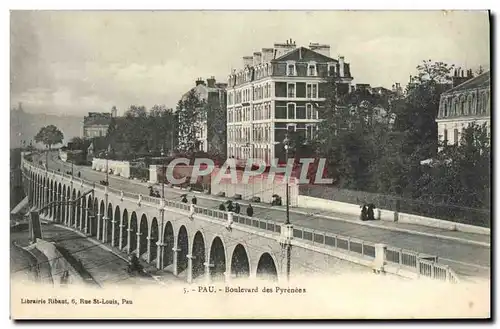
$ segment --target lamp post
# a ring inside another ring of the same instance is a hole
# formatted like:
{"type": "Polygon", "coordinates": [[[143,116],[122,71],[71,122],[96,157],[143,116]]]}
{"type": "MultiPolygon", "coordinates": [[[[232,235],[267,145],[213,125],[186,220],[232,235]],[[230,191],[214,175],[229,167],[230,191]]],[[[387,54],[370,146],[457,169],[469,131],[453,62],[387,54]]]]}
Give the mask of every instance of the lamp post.
{"type": "Polygon", "coordinates": [[[161,196],[163,200],[164,198],[164,187],[165,169],[165,160],[163,158],[165,153],[163,147],[161,151],[162,161],[162,171],[161,182],[162,188],[162,192],[161,196]]]}
{"type": "Polygon", "coordinates": [[[108,160],[108,152],[106,151],[105,150],[104,154],[106,162],[106,186],[110,185],[109,184],[109,179],[108,174],[109,176],[108,160]]]}
{"type": "Polygon", "coordinates": [[[48,157],[49,149],[49,145],[46,145],[46,150],[47,148],[46,153],[46,167],[48,173],[48,157]]]}
{"type": "MultiPolygon", "coordinates": [[[[285,224],[290,224],[289,215],[289,184],[288,180],[287,171],[285,171],[286,189],[286,219],[285,224]]],[[[285,157],[286,167],[284,168],[287,168],[288,161],[289,143],[288,134],[286,134],[283,142],[285,150],[285,157]]]]}

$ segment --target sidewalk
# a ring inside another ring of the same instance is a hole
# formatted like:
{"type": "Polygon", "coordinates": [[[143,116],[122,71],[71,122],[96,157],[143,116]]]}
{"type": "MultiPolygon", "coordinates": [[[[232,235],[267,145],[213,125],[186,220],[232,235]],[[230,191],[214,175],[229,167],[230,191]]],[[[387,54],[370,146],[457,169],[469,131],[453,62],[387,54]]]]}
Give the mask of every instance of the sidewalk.
{"type": "MultiPolygon", "coordinates": [[[[342,222],[388,230],[396,232],[401,232],[429,237],[456,241],[486,247],[491,247],[491,237],[487,235],[455,231],[420,225],[385,221],[360,221],[358,217],[340,212],[319,210],[308,208],[290,207],[290,216],[295,215],[301,220],[314,218],[338,221],[342,222]]],[[[190,192],[175,188],[169,188],[165,186],[165,192],[180,195],[188,193],[197,195],[199,206],[213,208],[217,208],[220,203],[225,202],[228,198],[219,197],[198,192],[190,192]]],[[[252,203],[254,210],[254,216],[257,217],[264,214],[268,217],[275,220],[280,221],[286,211],[286,207],[282,206],[271,206],[267,204],[252,203]]],[[[120,176],[110,176],[110,178],[119,180],[143,187],[154,186],[157,188],[162,184],[153,184],[125,178],[120,176]]],[[[78,166],[79,170],[95,173],[101,173],[90,169],[92,168],[78,166]]],[[[243,200],[236,201],[242,206],[247,206],[250,202],[243,200]]],[[[244,208],[240,213],[245,214],[244,208]]]]}

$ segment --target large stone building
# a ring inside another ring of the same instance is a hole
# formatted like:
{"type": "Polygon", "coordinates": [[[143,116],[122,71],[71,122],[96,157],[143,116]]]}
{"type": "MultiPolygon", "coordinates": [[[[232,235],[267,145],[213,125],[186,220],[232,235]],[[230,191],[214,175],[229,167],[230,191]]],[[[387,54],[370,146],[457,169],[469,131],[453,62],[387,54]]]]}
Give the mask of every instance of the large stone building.
{"type": "Polygon", "coordinates": [[[307,140],[313,138],[319,121],[318,110],[325,101],[325,84],[328,76],[338,77],[339,91],[349,92],[352,79],[349,65],[341,55],[338,59],[330,58],[330,46],[312,43],[307,47],[296,47],[296,43],[291,40],[284,43],[275,43],[273,48],[264,48],[250,56],[243,56],[243,68],[232,71],[228,78],[227,101],[227,156],[242,160],[250,158],[260,158],[269,164],[272,158],[284,159],[283,141],[287,132],[293,131],[307,140]]]}
{"type": "MultiPolygon", "coordinates": [[[[188,95],[190,91],[194,91],[200,101],[204,101],[206,115],[199,119],[197,123],[196,135],[198,150],[208,152],[217,153],[225,155],[226,147],[226,120],[225,116],[226,112],[226,83],[217,83],[213,76],[205,81],[201,78],[197,79],[193,88],[184,95],[181,100],[184,101],[188,95]]],[[[182,142],[183,136],[179,135],[179,141],[182,142]]]]}
{"type": "Polygon", "coordinates": [[[83,126],[83,133],[82,131],[83,138],[88,138],[101,137],[106,136],[109,126],[113,117],[117,117],[117,111],[116,107],[113,107],[110,113],[93,112],[89,112],[89,115],[84,117],[83,126]]]}
{"type": "Polygon", "coordinates": [[[475,122],[480,125],[486,124],[489,135],[490,131],[490,71],[485,72],[473,78],[471,69],[465,73],[459,69],[454,74],[454,79],[463,82],[459,84],[454,83],[454,87],[445,92],[441,95],[439,111],[437,119],[439,142],[447,141],[448,145],[458,144],[461,138],[462,131],[471,123],[475,122]]]}

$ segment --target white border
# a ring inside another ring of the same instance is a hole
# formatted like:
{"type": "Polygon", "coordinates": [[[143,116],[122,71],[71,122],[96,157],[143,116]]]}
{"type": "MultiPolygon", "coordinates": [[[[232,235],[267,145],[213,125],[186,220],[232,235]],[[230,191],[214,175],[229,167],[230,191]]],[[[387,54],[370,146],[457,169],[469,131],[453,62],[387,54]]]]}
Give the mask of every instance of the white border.
{"type": "MultiPolygon", "coordinates": [[[[417,2],[408,3],[403,1],[387,1],[381,2],[352,0],[347,3],[344,1],[336,3],[317,0],[310,0],[305,3],[297,1],[289,1],[282,3],[272,3],[262,0],[256,0],[243,2],[201,1],[185,0],[181,2],[164,2],[144,0],[140,1],[106,1],[102,0],[72,1],[59,1],[47,0],[42,3],[34,1],[8,0],[1,3],[7,7],[1,12],[0,25],[2,31],[1,35],[3,48],[1,60],[2,66],[2,99],[4,103],[1,121],[5,128],[0,130],[4,136],[2,146],[5,150],[4,154],[9,154],[8,150],[9,112],[10,106],[9,97],[9,31],[10,25],[9,10],[22,9],[67,9],[71,10],[82,9],[173,9],[179,10],[186,9],[248,9],[258,9],[262,10],[279,9],[293,10],[304,9],[310,10],[341,9],[347,9],[344,5],[349,4],[349,9],[393,9],[403,10],[418,9],[441,9],[446,8],[474,10],[492,9],[498,6],[499,1],[459,1],[447,2],[432,0],[421,0],[417,2]],[[307,8],[302,6],[307,3],[307,8]]],[[[4,168],[0,176],[3,191],[1,200],[7,204],[9,197],[7,169],[9,161],[2,161],[4,168]]],[[[10,317],[9,297],[5,293],[2,302],[2,317],[3,322],[10,317]]],[[[8,266],[2,271],[1,282],[4,286],[3,292],[10,291],[8,266]]],[[[5,229],[6,222],[4,228],[1,232],[5,235],[1,241],[5,242],[5,247],[1,249],[7,261],[9,255],[8,240],[8,230],[5,229]]],[[[104,324],[92,323],[92,328],[104,327],[104,324]]],[[[266,328],[272,325],[258,323],[259,328],[266,328]]],[[[426,323],[426,327],[438,328],[438,324],[430,325],[426,323]]],[[[347,327],[346,324],[338,323],[334,326],[347,327]]],[[[7,215],[7,205],[1,208],[7,215]]],[[[495,146],[499,143],[495,134],[495,146]]],[[[13,326],[13,322],[9,320],[9,326],[13,326]]],[[[168,323],[169,327],[178,325],[168,323]]],[[[495,41],[497,41],[497,35],[494,35],[495,41]]],[[[467,327],[474,327],[468,323],[467,327]]],[[[91,326],[85,323],[84,327],[91,326]]]]}

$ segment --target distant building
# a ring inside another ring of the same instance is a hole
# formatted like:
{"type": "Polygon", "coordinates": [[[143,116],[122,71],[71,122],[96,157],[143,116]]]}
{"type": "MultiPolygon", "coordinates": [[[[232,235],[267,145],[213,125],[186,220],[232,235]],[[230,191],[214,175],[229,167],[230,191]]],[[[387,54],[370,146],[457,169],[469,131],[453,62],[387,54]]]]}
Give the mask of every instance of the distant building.
{"type": "Polygon", "coordinates": [[[109,126],[111,122],[112,118],[117,117],[117,111],[116,107],[113,107],[110,113],[93,112],[89,112],[89,115],[84,117],[83,126],[83,138],[88,138],[101,137],[106,136],[109,126]]]}
{"type": "Polygon", "coordinates": [[[329,76],[337,77],[339,93],[349,93],[352,79],[349,65],[341,55],[338,59],[330,58],[330,46],[311,42],[308,47],[297,47],[294,41],[290,40],[285,43],[275,43],[273,48],[263,48],[259,51],[254,52],[252,56],[243,56],[243,67],[230,73],[228,77],[227,130],[228,135],[227,148],[227,156],[243,161],[249,158],[258,158],[269,164],[271,159],[277,158],[284,160],[284,147],[282,143],[287,133],[294,133],[306,140],[313,139],[317,131],[318,111],[325,101],[326,83],[329,76]]]}
{"type": "Polygon", "coordinates": [[[439,142],[447,141],[448,145],[458,144],[461,138],[462,132],[469,124],[474,122],[481,125],[485,123],[490,135],[490,90],[491,86],[490,77],[490,70],[473,78],[472,70],[469,70],[465,73],[459,69],[455,71],[453,78],[454,82],[452,88],[441,95],[438,115],[437,119],[439,142]]]}
{"type": "MultiPolygon", "coordinates": [[[[181,100],[184,101],[190,91],[194,91],[200,101],[204,101],[208,114],[197,122],[197,131],[196,136],[198,143],[198,150],[210,153],[211,152],[225,154],[226,142],[226,91],[227,83],[217,83],[213,76],[205,81],[199,77],[195,82],[195,86],[183,95],[181,100]]],[[[184,136],[178,136],[180,142],[184,136]]]]}

